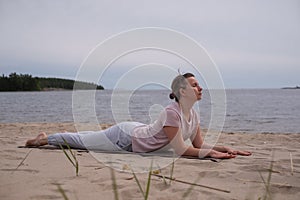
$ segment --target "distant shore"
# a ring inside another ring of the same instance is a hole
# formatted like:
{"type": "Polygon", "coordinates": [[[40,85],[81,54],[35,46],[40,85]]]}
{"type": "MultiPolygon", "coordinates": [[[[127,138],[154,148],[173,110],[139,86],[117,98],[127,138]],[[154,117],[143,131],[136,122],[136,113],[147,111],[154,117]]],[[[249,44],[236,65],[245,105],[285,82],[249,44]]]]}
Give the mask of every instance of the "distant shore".
{"type": "Polygon", "coordinates": [[[67,90],[71,90],[74,88],[82,90],[95,90],[93,89],[103,90],[104,88],[103,86],[92,83],[84,82],[82,81],[58,78],[31,77],[33,76],[29,74],[23,74],[11,73],[8,77],[3,74],[0,78],[0,91],[47,91],[60,90],[64,89],[67,90]]]}
{"type": "Polygon", "coordinates": [[[280,89],[300,89],[300,86],[297,86],[293,87],[284,87],[280,89]]]}

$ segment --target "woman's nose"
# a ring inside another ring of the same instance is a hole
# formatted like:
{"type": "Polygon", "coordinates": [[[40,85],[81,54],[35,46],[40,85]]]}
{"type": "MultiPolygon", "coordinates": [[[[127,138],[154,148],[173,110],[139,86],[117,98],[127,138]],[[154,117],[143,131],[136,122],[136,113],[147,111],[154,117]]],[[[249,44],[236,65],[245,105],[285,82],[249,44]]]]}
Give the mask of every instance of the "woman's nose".
{"type": "Polygon", "coordinates": [[[202,92],[200,91],[202,91],[202,87],[200,86],[198,86],[198,91],[202,92]]]}

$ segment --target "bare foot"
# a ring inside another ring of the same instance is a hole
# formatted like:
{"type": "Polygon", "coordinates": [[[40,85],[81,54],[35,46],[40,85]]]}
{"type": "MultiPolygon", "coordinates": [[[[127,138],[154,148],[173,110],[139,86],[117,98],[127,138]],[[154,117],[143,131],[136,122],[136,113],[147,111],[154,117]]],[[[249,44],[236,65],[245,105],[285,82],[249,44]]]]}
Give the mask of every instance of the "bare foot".
{"type": "Polygon", "coordinates": [[[37,147],[42,146],[48,144],[47,140],[47,136],[46,133],[42,132],[36,137],[37,138],[27,140],[25,146],[30,147],[37,147]]]}

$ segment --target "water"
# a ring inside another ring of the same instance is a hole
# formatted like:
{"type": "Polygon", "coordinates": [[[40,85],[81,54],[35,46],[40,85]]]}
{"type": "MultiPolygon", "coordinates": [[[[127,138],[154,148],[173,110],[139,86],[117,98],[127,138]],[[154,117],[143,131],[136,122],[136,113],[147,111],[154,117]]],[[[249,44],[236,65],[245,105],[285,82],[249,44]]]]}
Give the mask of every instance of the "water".
{"type": "MultiPolygon", "coordinates": [[[[235,132],[258,133],[266,132],[273,133],[300,133],[300,90],[266,89],[243,89],[239,90],[226,90],[227,100],[227,108],[224,129],[225,132],[235,132]]],[[[4,92],[0,93],[0,100],[1,104],[0,111],[0,123],[33,122],[73,122],[72,103],[72,91],[53,91],[51,92],[4,92]]],[[[114,119],[139,121],[145,123],[149,123],[155,119],[156,111],[160,110],[161,106],[165,106],[171,102],[168,98],[169,91],[159,90],[136,91],[129,100],[129,105],[127,106],[123,98],[116,96],[117,100],[112,102],[111,96],[113,92],[109,90],[97,91],[95,96],[96,102],[95,106],[97,118],[100,123],[115,123],[114,119]],[[114,110],[115,119],[111,110],[112,106],[114,110]]],[[[208,91],[203,91],[203,98],[199,103],[202,128],[207,128],[209,124],[211,103],[208,91]]],[[[90,121],[87,117],[85,122],[90,121]]]]}

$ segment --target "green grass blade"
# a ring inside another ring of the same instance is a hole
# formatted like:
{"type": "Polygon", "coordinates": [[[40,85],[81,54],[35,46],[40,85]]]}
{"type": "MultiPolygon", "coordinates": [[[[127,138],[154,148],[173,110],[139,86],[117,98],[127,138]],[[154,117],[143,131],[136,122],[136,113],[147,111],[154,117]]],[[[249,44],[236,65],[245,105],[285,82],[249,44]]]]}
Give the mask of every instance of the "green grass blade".
{"type": "Polygon", "coordinates": [[[62,137],[63,140],[65,145],[66,145],[69,151],[74,159],[75,160],[76,160],[76,156],[69,145],[66,140],[62,137]]]}
{"type": "Polygon", "coordinates": [[[78,176],[79,172],[79,164],[77,160],[76,161],[76,168],[75,166],[76,170],[76,176],[78,176]]]}
{"type": "Polygon", "coordinates": [[[75,168],[76,166],[76,165],[70,157],[64,148],[61,144],[59,144],[60,148],[61,148],[68,159],[72,164],[75,168]]]}
{"type": "Polygon", "coordinates": [[[64,199],[64,200],[68,200],[68,198],[65,192],[62,187],[58,184],[57,183],[58,190],[62,195],[64,199]]]}
{"type": "Polygon", "coordinates": [[[132,169],[133,168],[130,168],[134,177],[135,180],[138,186],[141,193],[142,193],[143,197],[145,197],[145,194],[138,179],[136,175],[132,169]]]}
{"type": "Polygon", "coordinates": [[[153,161],[152,159],[151,163],[148,175],[147,185],[146,186],[146,190],[144,198],[146,200],[148,199],[148,197],[150,189],[151,180],[152,170],[153,161]]]}
{"type": "Polygon", "coordinates": [[[79,165],[78,161],[76,157],[76,155],[72,150],[68,143],[67,142],[64,138],[62,138],[64,142],[72,156],[75,162],[75,165],[73,161],[72,163],[73,165],[76,169],[76,176],[78,176],[79,170],[79,165]]]}
{"type": "Polygon", "coordinates": [[[173,181],[173,176],[175,164],[174,158],[173,156],[173,160],[170,173],[170,178],[169,183],[171,186],[172,179],[173,181]]]}
{"type": "Polygon", "coordinates": [[[63,146],[64,145],[62,145],[58,142],[57,142],[59,146],[62,150],[65,155],[74,167],[75,167],[76,171],[76,176],[78,176],[79,172],[79,165],[78,161],[76,157],[76,154],[74,153],[69,145],[66,140],[62,137],[62,139],[64,142],[64,144],[68,149],[72,157],[72,158],[70,157],[68,153],[63,146]],[[74,161],[72,159],[73,157],[74,161]]]}
{"type": "Polygon", "coordinates": [[[166,179],[164,178],[166,177],[162,175],[163,180],[165,185],[168,185],[166,179]]]}
{"type": "Polygon", "coordinates": [[[115,174],[113,169],[111,167],[110,169],[111,173],[112,185],[114,193],[115,200],[118,200],[119,198],[117,186],[115,174]]]}
{"type": "Polygon", "coordinates": [[[273,167],[273,158],[270,164],[269,173],[267,178],[267,182],[266,189],[265,199],[268,199],[268,197],[271,197],[270,191],[271,179],[273,167]]]}

